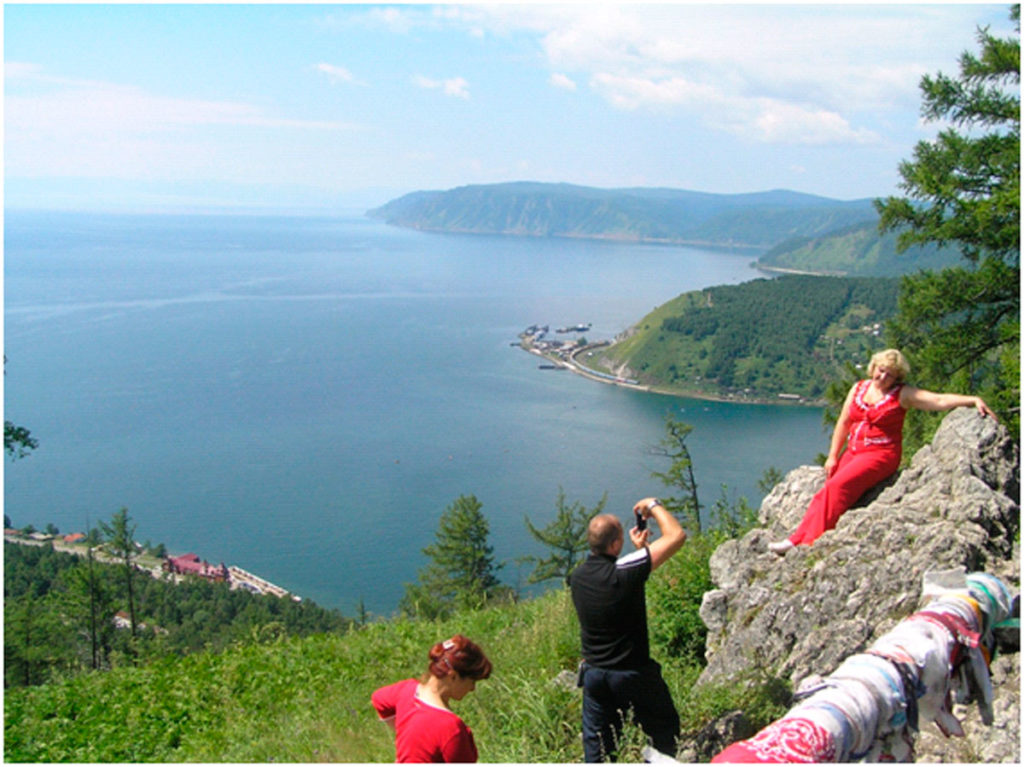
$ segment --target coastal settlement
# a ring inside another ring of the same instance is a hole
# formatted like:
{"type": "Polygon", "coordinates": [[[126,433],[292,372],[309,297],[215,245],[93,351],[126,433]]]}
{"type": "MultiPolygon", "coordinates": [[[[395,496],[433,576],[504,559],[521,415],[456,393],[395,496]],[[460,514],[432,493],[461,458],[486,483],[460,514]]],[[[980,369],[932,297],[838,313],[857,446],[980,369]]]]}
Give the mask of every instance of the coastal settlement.
{"type": "MultiPolygon", "coordinates": [[[[286,590],[237,566],[213,565],[192,552],[177,556],[158,557],[145,553],[144,548],[136,542],[138,556],[134,565],[137,571],[146,573],[152,577],[177,583],[188,577],[195,577],[214,582],[225,582],[232,590],[243,589],[256,594],[266,594],[301,602],[301,597],[291,594],[286,590]]],[[[4,541],[20,545],[41,546],[51,545],[55,550],[83,557],[87,556],[89,547],[85,534],[78,532],[65,535],[57,535],[41,532],[25,533],[19,529],[4,529],[4,541]]],[[[121,561],[103,548],[104,544],[93,546],[93,554],[98,561],[115,563],[121,561]]]]}
{"type": "MultiPolygon", "coordinates": [[[[598,371],[586,366],[582,360],[596,349],[609,345],[609,341],[588,342],[585,337],[578,337],[572,340],[549,339],[550,325],[534,325],[525,329],[519,336],[520,340],[517,344],[527,351],[548,360],[538,366],[543,369],[565,369],[592,379],[607,383],[612,383],[642,390],[648,391],[649,387],[640,384],[635,380],[598,371]]],[[[591,325],[587,323],[556,329],[556,334],[581,333],[590,331],[591,325]]]]}
{"type": "MultiPolygon", "coordinates": [[[[653,393],[695,397],[699,399],[728,402],[733,401],[757,403],[768,401],[750,396],[750,390],[735,391],[722,395],[711,395],[703,391],[673,391],[644,384],[634,379],[597,370],[587,365],[586,361],[597,349],[610,346],[612,342],[607,340],[590,342],[584,337],[578,337],[572,340],[550,339],[550,325],[533,324],[519,334],[519,341],[511,344],[546,359],[538,368],[552,370],[567,370],[595,381],[653,393]]],[[[807,400],[799,394],[777,393],[777,402],[805,404],[807,400]]],[[[554,332],[558,334],[587,332],[592,326],[589,323],[559,328],[554,332]]]]}

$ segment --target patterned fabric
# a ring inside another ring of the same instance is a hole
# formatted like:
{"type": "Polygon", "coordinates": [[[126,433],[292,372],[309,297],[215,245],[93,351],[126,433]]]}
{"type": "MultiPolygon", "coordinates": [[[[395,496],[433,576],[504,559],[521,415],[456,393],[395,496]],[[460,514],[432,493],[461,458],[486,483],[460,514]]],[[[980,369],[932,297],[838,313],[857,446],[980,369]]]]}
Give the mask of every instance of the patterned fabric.
{"type": "Polygon", "coordinates": [[[896,386],[891,389],[878,401],[869,405],[865,399],[871,380],[862,380],[855,385],[855,393],[849,409],[849,418],[850,434],[848,442],[848,449],[855,453],[880,446],[890,446],[901,450],[903,424],[906,412],[899,400],[902,386],[896,386]]]}
{"type": "Polygon", "coordinates": [[[984,723],[992,724],[992,685],[982,646],[985,629],[1006,618],[1012,602],[1009,591],[999,579],[983,574],[972,574],[966,580],[972,587],[969,593],[946,592],[878,639],[866,652],[848,657],[828,678],[810,677],[801,684],[796,697],[799,702],[783,717],[747,740],[734,743],[715,757],[712,762],[759,762],[763,763],[866,760],[871,762],[914,761],[913,738],[921,720],[934,722],[947,737],[965,735],[960,722],[951,712],[952,697],[963,703],[977,701],[984,723]],[[976,599],[983,587],[992,597],[976,599]]]}
{"type": "Polygon", "coordinates": [[[835,745],[832,736],[822,727],[807,719],[794,718],[780,720],[765,728],[750,739],[733,744],[712,759],[712,763],[810,763],[835,761],[835,745]]]}

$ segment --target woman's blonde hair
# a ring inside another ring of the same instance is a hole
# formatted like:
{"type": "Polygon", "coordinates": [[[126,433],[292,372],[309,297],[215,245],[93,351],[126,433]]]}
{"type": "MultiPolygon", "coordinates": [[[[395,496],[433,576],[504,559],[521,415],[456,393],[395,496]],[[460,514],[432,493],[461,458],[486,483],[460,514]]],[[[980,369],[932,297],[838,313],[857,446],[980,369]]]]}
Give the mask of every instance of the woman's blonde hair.
{"type": "Polygon", "coordinates": [[[886,349],[876,353],[871,357],[868,369],[868,377],[872,376],[878,367],[885,367],[893,373],[898,383],[905,382],[910,372],[910,367],[902,353],[896,349],[886,349]]]}

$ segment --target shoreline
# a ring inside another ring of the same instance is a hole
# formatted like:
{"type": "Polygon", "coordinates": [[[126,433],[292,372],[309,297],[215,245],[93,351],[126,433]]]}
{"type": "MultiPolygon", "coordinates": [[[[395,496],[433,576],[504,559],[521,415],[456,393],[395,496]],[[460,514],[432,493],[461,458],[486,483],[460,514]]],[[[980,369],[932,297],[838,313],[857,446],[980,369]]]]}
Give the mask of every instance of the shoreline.
{"type": "Polygon", "coordinates": [[[645,237],[622,233],[591,234],[567,232],[490,231],[452,227],[436,227],[421,225],[390,222],[382,218],[368,216],[389,226],[432,234],[466,235],[486,237],[516,237],[540,239],[563,239],[597,241],[604,242],[690,248],[719,251],[761,253],[766,252],[767,246],[745,243],[725,243],[717,241],[692,240],[677,238],[667,238],[645,237]]]}
{"type": "Polygon", "coordinates": [[[555,366],[595,382],[660,395],[731,404],[775,405],[822,408],[828,404],[823,400],[811,400],[798,395],[779,394],[777,399],[741,396],[674,389],[667,387],[647,384],[594,370],[577,359],[580,354],[611,345],[611,341],[599,341],[575,347],[567,352],[552,352],[537,348],[529,334],[523,333],[520,337],[519,347],[545,360],[555,366]]]}
{"type": "MultiPolygon", "coordinates": [[[[244,589],[254,593],[292,599],[301,603],[302,598],[270,582],[234,565],[226,567],[230,577],[224,582],[232,590],[244,589]]],[[[87,557],[89,547],[85,544],[63,542],[59,536],[45,540],[5,534],[4,541],[12,544],[41,547],[49,545],[56,551],[80,557],[87,557]]],[[[138,561],[141,557],[136,559],[134,566],[137,571],[148,573],[152,578],[178,583],[189,575],[171,572],[164,569],[164,564],[170,557],[166,558],[157,565],[153,563],[155,557],[147,557],[145,563],[138,561]]],[[[96,560],[105,564],[119,565],[121,560],[113,557],[96,545],[93,549],[96,560]]],[[[199,574],[191,577],[203,578],[199,574]]]]}

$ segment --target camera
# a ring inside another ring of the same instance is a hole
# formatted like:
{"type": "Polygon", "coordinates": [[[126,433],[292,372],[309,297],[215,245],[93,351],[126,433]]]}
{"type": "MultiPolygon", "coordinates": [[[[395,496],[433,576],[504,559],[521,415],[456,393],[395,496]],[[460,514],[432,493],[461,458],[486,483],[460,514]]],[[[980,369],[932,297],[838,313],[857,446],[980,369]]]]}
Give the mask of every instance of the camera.
{"type": "Polygon", "coordinates": [[[636,519],[636,527],[638,531],[643,532],[647,527],[647,521],[644,517],[640,511],[634,511],[636,519]]]}

